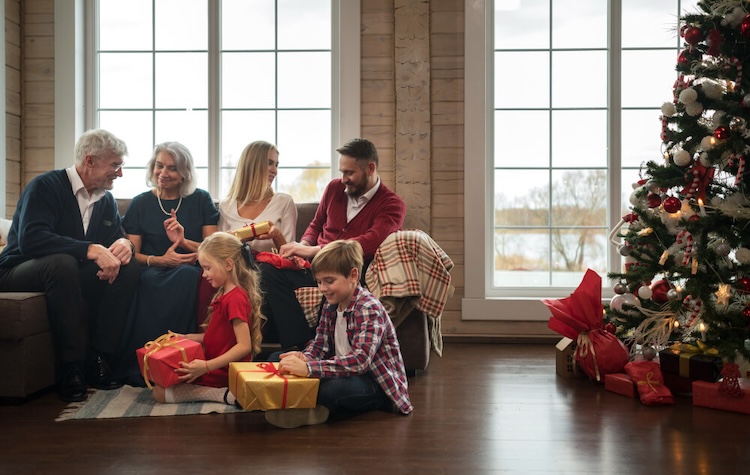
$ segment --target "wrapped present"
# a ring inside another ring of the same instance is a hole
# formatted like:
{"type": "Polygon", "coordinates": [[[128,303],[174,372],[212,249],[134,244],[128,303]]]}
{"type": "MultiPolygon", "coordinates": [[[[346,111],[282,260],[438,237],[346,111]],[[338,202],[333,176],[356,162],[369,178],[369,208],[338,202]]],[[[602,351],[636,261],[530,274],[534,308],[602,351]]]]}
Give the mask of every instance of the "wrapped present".
{"type": "Polygon", "coordinates": [[[659,363],[654,361],[633,361],[625,364],[625,371],[635,383],[641,402],[645,405],[663,405],[674,404],[674,399],[670,390],[663,384],[662,373],[661,374],[659,363]]]}
{"type": "Polygon", "coordinates": [[[298,377],[293,375],[283,375],[278,372],[278,367],[270,363],[234,362],[229,364],[229,390],[236,398],[238,403],[246,410],[266,410],[296,408],[316,408],[319,379],[298,377]]]}
{"type": "Polygon", "coordinates": [[[173,332],[161,336],[155,340],[147,342],[144,347],[135,351],[146,385],[151,389],[152,383],[164,387],[172,386],[180,382],[179,375],[174,370],[180,367],[180,362],[187,362],[197,359],[205,359],[202,345],[197,342],[183,338],[173,332]]]}
{"type": "Polygon", "coordinates": [[[604,380],[605,389],[607,390],[633,398],[636,397],[637,393],[636,385],[632,379],[626,373],[611,373],[605,375],[604,380]]]}
{"type": "Polygon", "coordinates": [[[604,375],[611,373],[621,373],[625,365],[629,360],[629,351],[617,337],[604,329],[603,318],[603,307],[601,299],[602,279],[595,271],[588,269],[577,289],[567,298],[553,300],[549,299],[542,300],[552,314],[548,323],[548,327],[559,334],[576,342],[575,357],[578,368],[592,380],[601,381],[604,375]]]}
{"type": "Polygon", "coordinates": [[[664,383],[674,395],[690,395],[692,392],[692,380],[687,377],[683,377],[677,374],[662,372],[664,383]]]}
{"type": "Polygon", "coordinates": [[[253,223],[243,227],[235,230],[231,232],[233,234],[239,239],[244,241],[253,239],[260,235],[266,234],[270,231],[272,223],[269,221],[264,221],[257,223],[253,223]]]}
{"type": "Polygon", "coordinates": [[[659,358],[662,372],[677,375],[692,381],[699,380],[711,382],[715,382],[718,378],[722,367],[722,359],[716,354],[715,350],[700,346],[685,344],[677,344],[659,352],[659,358]]]}
{"type": "Polygon", "coordinates": [[[704,407],[746,414],[750,414],[750,381],[745,378],[740,378],[740,384],[741,394],[728,394],[721,390],[722,382],[692,381],[692,401],[694,406],[704,407]]]}

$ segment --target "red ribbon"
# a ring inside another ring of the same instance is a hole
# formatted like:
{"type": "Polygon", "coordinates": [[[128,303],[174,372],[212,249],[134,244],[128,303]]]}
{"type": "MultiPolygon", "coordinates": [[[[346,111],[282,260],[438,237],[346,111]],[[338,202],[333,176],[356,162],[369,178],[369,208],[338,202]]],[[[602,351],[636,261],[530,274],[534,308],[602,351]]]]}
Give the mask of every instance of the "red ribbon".
{"type": "Polygon", "coordinates": [[[265,377],[271,377],[275,375],[282,378],[284,382],[282,397],[281,408],[282,409],[286,408],[287,401],[288,385],[288,378],[287,378],[279,372],[278,368],[275,367],[273,363],[259,363],[258,366],[261,370],[239,370],[236,374],[236,382],[235,387],[239,387],[239,377],[240,373],[247,372],[265,372],[270,373],[265,377]]]}

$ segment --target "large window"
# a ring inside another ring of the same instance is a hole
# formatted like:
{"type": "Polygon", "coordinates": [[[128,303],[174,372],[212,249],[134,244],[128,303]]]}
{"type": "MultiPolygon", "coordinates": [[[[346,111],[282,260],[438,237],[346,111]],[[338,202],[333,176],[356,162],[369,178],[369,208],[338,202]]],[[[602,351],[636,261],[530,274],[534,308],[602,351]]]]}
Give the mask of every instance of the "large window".
{"type": "Polygon", "coordinates": [[[334,152],[338,142],[352,137],[340,137],[341,111],[339,70],[349,66],[341,63],[340,1],[330,0],[100,0],[93,2],[94,30],[91,59],[91,125],[111,130],[127,142],[129,150],[122,179],[115,181],[114,195],[127,198],[145,190],[145,166],[156,143],[175,140],[183,143],[192,151],[200,187],[209,190],[216,199],[225,195],[243,147],[254,140],[265,140],[276,144],[280,152],[280,167],[275,186],[300,202],[317,200],[332,175],[334,152]]]}
{"type": "MultiPolygon", "coordinates": [[[[642,165],[661,156],[659,110],[663,102],[671,100],[671,88],[676,77],[675,62],[682,43],[677,33],[677,18],[683,11],[694,11],[696,0],[470,0],[466,2],[466,169],[486,169],[487,177],[477,187],[476,175],[466,174],[466,231],[484,229],[482,249],[467,249],[467,301],[496,297],[510,299],[564,296],[577,286],[588,267],[603,275],[621,266],[621,257],[608,242],[607,234],[629,207],[628,197],[642,165]],[[476,210],[479,200],[485,203],[484,212],[476,210]]],[[[483,316],[464,310],[465,318],[525,319],[525,314],[497,315],[481,305],[483,316]]]]}

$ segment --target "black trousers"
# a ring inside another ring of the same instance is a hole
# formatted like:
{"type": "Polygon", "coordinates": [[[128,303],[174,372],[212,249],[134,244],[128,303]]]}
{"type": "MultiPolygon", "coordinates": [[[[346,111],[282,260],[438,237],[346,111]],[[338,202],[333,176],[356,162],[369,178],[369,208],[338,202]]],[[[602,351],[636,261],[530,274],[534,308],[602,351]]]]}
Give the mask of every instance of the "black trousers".
{"type": "Polygon", "coordinates": [[[92,352],[116,358],[121,350],[123,333],[128,327],[129,308],[140,278],[140,264],[133,258],[128,265],[122,266],[115,281],[111,284],[98,278],[99,267],[92,261],[79,262],[76,258],[66,254],[55,254],[30,260],[9,269],[0,269],[0,291],[30,291],[45,292],[49,319],[58,361],[64,364],[76,364],[84,362],[88,353],[92,352]]]}
{"type": "Polygon", "coordinates": [[[295,290],[302,287],[313,287],[317,286],[309,269],[301,270],[283,270],[266,263],[257,263],[261,273],[261,286],[264,296],[263,313],[268,319],[263,335],[266,342],[278,342],[284,348],[305,344],[314,337],[315,331],[309,327],[303,311],[295,295],[295,290]]]}

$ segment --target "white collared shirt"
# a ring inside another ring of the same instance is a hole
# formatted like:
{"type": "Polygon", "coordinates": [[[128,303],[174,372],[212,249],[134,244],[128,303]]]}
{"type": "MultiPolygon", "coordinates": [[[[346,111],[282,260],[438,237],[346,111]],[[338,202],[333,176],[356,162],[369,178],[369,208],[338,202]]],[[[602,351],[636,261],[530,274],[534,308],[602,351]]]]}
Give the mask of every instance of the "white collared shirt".
{"type": "Polygon", "coordinates": [[[347,214],[347,222],[350,222],[362,209],[367,203],[372,198],[379,188],[380,184],[380,179],[378,176],[378,180],[374,186],[369,191],[362,195],[356,198],[348,195],[347,214]]]}
{"type": "Polygon", "coordinates": [[[90,195],[86,189],[74,165],[65,170],[72,185],[72,191],[77,201],[79,208],[83,225],[84,234],[86,234],[90,221],[95,203],[101,199],[105,195],[106,191],[102,189],[98,189],[90,195]]]}

